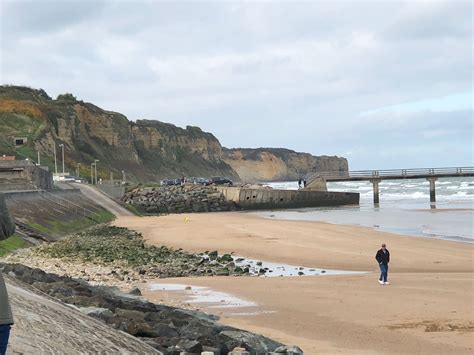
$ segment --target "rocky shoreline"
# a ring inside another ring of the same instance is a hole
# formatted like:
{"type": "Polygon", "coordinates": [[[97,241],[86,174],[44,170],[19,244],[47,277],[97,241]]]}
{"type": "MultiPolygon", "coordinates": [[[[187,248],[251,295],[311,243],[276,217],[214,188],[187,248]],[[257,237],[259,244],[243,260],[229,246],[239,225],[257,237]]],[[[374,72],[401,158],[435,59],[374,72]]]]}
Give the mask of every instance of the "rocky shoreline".
{"type": "Polygon", "coordinates": [[[297,354],[299,350],[295,347],[289,347],[265,337],[232,327],[220,325],[217,321],[217,317],[200,312],[179,309],[174,307],[147,302],[139,297],[139,291],[135,290],[128,294],[122,294],[119,290],[107,287],[93,286],[85,281],[49,273],[37,268],[32,268],[19,264],[0,264],[0,271],[15,279],[30,285],[52,297],[77,308],[82,312],[114,328],[139,338],[154,348],[166,354],[199,354],[206,351],[215,354],[227,354],[235,348],[243,348],[251,354],[266,354],[270,353],[285,354],[297,354]]]}
{"type": "Polygon", "coordinates": [[[186,184],[181,186],[143,187],[136,188],[126,193],[121,200],[125,204],[130,205],[137,209],[140,213],[153,214],[181,213],[206,212],[235,211],[239,208],[234,202],[226,200],[221,192],[220,192],[213,186],[207,186],[190,184],[186,184]]]}
{"type": "Polygon", "coordinates": [[[243,276],[257,275],[261,272],[237,266],[230,254],[219,255],[217,251],[194,254],[165,247],[146,246],[141,235],[128,229],[103,225],[91,228],[84,232],[69,236],[56,242],[18,251],[4,258],[5,264],[0,264],[0,269],[9,276],[31,285],[37,289],[65,303],[78,308],[83,312],[117,329],[122,330],[145,341],[156,349],[166,354],[178,354],[182,352],[193,354],[209,351],[215,354],[226,354],[236,347],[244,348],[252,354],[279,353],[299,353],[268,338],[216,323],[218,317],[199,312],[198,306],[184,305],[179,301],[162,304],[150,303],[141,298],[141,289],[150,281],[168,277],[193,276],[243,276]]]}

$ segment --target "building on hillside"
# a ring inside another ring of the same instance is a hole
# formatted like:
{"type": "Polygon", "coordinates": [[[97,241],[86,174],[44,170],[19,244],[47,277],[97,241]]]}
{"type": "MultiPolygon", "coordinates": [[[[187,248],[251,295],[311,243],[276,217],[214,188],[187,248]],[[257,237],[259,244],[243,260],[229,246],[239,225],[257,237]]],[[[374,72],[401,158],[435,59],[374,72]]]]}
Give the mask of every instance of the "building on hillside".
{"type": "Polygon", "coordinates": [[[48,167],[35,165],[32,161],[26,160],[0,160],[0,191],[30,190],[35,189],[41,189],[48,190],[53,188],[53,179],[52,175],[49,171],[48,167]]]}

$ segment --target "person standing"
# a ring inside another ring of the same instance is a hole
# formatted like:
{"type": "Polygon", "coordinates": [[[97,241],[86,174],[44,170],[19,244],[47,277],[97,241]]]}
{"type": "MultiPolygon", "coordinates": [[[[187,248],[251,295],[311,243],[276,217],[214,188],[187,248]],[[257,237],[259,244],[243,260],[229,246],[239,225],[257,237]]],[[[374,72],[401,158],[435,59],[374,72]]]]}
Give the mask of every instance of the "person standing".
{"type": "Polygon", "coordinates": [[[10,334],[11,325],[13,325],[13,319],[9,303],[8,296],[4,280],[1,271],[0,274],[0,355],[5,355],[6,353],[9,338],[10,334]]]}
{"type": "Polygon", "coordinates": [[[306,188],[307,182],[305,178],[303,181],[303,185],[305,189],[306,188]]]}
{"type": "Polygon", "coordinates": [[[386,245],[387,244],[383,243],[380,250],[378,250],[375,257],[379,265],[381,273],[379,279],[379,283],[383,285],[389,285],[388,278],[388,264],[390,261],[390,253],[388,249],[387,250],[386,245]]]}
{"type": "Polygon", "coordinates": [[[302,180],[300,177],[298,180],[298,189],[301,189],[302,181],[302,180]]]}

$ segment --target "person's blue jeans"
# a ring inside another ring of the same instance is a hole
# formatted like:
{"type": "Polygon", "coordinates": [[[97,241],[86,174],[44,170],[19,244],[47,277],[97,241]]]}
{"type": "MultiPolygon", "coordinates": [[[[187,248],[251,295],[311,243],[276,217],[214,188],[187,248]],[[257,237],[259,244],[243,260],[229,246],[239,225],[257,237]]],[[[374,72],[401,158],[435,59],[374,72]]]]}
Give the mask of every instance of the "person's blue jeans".
{"type": "Polygon", "coordinates": [[[388,270],[388,264],[386,264],[380,263],[379,265],[381,273],[379,280],[385,282],[387,282],[388,270]]]}
{"type": "Polygon", "coordinates": [[[8,343],[10,332],[11,326],[9,325],[0,325],[0,355],[5,355],[6,353],[8,343]]]}

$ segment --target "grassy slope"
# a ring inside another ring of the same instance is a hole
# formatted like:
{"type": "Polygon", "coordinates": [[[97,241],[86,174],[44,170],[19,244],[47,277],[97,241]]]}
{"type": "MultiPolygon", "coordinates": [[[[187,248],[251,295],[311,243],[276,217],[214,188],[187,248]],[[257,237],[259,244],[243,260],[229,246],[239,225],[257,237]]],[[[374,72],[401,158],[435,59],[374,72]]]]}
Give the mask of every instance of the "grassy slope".
{"type": "Polygon", "coordinates": [[[22,239],[21,237],[15,234],[7,239],[2,241],[0,241],[0,257],[5,255],[17,249],[22,248],[28,247],[30,244],[22,239]]]}

